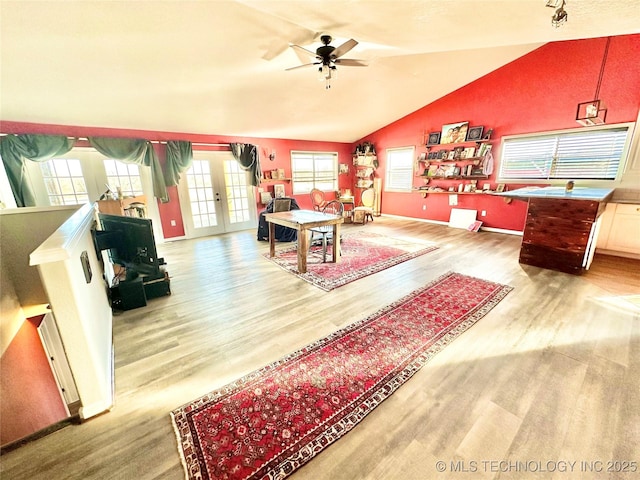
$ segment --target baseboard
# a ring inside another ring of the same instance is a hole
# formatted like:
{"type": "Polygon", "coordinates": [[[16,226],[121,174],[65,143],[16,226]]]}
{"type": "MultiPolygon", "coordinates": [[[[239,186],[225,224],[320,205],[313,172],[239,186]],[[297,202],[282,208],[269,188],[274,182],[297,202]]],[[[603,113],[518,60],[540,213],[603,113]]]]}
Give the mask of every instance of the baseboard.
{"type": "MultiPolygon", "coordinates": [[[[448,226],[450,222],[442,221],[410,217],[388,214],[383,214],[380,216],[386,217],[420,222],[448,226]]],[[[510,230],[491,227],[481,227],[480,231],[481,230],[496,233],[500,233],[521,236],[523,236],[523,231],[518,231],[510,230]]]]}
{"type": "Polygon", "coordinates": [[[623,252],[617,251],[598,248],[596,248],[596,254],[608,255],[613,256],[634,259],[640,259],[640,254],[638,254],[627,252],[623,252]]]}
{"type": "Polygon", "coordinates": [[[29,435],[0,447],[0,455],[3,455],[20,447],[28,443],[41,438],[70,425],[77,425],[81,423],[78,415],[74,415],[51,425],[29,435]]]}

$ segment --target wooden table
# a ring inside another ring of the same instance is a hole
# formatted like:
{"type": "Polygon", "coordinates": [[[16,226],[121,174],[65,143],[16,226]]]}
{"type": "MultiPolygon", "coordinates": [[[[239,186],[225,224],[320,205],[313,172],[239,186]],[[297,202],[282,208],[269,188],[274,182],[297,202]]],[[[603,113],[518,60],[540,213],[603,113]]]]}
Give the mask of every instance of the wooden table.
{"type": "Polygon", "coordinates": [[[306,231],[312,228],[333,225],[333,233],[334,245],[332,259],[333,263],[338,263],[340,259],[340,224],[344,222],[343,216],[322,213],[311,210],[290,210],[292,211],[266,214],[265,219],[269,224],[269,235],[270,257],[275,256],[275,225],[279,225],[292,228],[298,231],[297,248],[297,255],[298,269],[299,273],[306,273],[307,269],[307,253],[309,246],[309,238],[306,231]]]}

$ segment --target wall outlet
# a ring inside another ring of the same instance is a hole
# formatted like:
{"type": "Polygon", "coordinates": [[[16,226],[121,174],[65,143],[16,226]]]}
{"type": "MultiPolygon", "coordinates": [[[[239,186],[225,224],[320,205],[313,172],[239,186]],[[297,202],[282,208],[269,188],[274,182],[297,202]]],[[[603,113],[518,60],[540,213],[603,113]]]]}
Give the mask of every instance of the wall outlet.
{"type": "Polygon", "coordinates": [[[176,222],[175,220],[171,220],[170,222],[171,226],[175,226],[174,227],[176,226],[176,222]]]}
{"type": "Polygon", "coordinates": [[[422,207],[422,210],[425,211],[427,207],[425,203],[422,207]]]}
{"type": "Polygon", "coordinates": [[[481,214],[482,217],[486,216],[486,212],[487,211],[483,210],[482,209],[481,214]]]}

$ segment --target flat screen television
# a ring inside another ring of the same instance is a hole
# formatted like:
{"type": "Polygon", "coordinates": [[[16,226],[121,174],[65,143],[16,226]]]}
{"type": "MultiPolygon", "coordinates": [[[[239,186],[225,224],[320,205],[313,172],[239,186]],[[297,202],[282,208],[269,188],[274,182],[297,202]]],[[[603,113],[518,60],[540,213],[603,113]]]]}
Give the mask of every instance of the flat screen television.
{"type": "Polygon", "coordinates": [[[161,263],[157,254],[151,219],[146,218],[112,215],[100,213],[99,217],[102,229],[97,238],[100,250],[109,250],[109,256],[112,263],[122,265],[136,273],[146,275],[154,275],[158,273],[161,263]]]}

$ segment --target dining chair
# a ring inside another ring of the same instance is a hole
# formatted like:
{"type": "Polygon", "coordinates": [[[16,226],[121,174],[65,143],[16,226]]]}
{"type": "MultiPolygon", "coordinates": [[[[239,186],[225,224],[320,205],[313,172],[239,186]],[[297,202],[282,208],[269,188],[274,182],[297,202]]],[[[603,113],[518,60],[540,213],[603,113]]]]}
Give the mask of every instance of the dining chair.
{"type": "Polygon", "coordinates": [[[359,206],[353,209],[353,219],[355,224],[357,219],[362,221],[357,223],[365,224],[369,218],[373,222],[373,206],[375,202],[375,197],[376,193],[374,188],[368,188],[362,192],[359,206]]]}
{"type": "MultiPolygon", "coordinates": [[[[309,229],[311,236],[309,243],[309,249],[313,243],[315,234],[322,236],[322,253],[323,263],[326,262],[326,255],[328,240],[332,238],[333,234],[333,225],[326,226],[320,226],[309,229]]],[[[344,211],[344,206],[339,200],[332,200],[325,205],[322,211],[324,213],[342,216],[344,211]]]]}
{"type": "Polygon", "coordinates": [[[315,188],[311,190],[310,195],[312,201],[313,209],[317,211],[322,211],[327,204],[323,190],[315,189],[315,188]]]}

